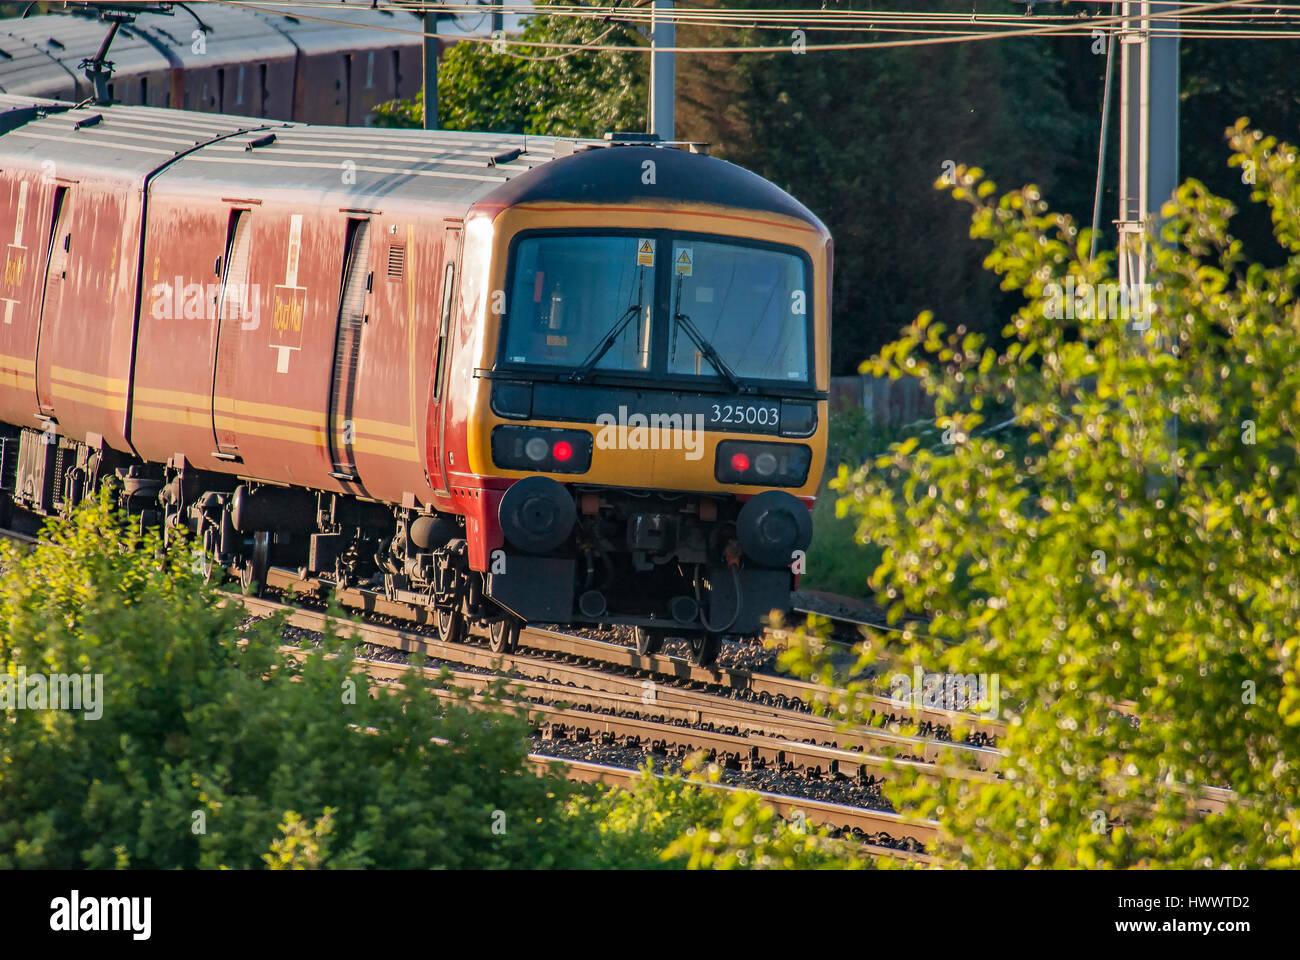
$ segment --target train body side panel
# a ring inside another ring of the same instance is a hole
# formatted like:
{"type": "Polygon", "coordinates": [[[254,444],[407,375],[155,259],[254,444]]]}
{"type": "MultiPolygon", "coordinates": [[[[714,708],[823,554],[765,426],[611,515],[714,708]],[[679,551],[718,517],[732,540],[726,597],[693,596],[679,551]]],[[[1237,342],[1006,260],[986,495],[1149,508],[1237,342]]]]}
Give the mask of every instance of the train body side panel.
{"type": "Polygon", "coordinates": [[[54,242],[54,254],[63,258],[61,278],[50,272],[38,339],[35,374],[38,398],[44,411],[57,419],[58,433],[83,441],[95,434],[115,449],[126,449],[125,424],[135,304],[135,288],[141,212],[141,185],[135,178],[82,175],[67,170],[61,220],[54,242]]]}
{"type": "Polygon", "coordinates": [[[397,502],[433,503],[424,456],[426,401],[430,391],[436,341],[443,219],[438,209],[391,219],[376,211],[340,209],[340,198],[310,198],[290,193],[278,199],[200,196],[190,184],[169,182],[165,173],[153,187],[145,284],[152,297],[142,319],[133,418],[135,447],[145,459],[164,461],[178,453],[199,468],[397,502]],[[223,275],[229,282],[235,217],[247,217],[247,302],[229,293],[222,307],[223,275]],[[353,343],[339,344],[341,300],[349,283],[362,285],[353,343]]]}
{"type": "Polygon", "coordinates": [[[293,119],[300,122],[319,124],[343,125],[347,123],[348,107],[348,60],[343,54],[335,52],[311,53],[298,52],[295,82],[293,119]]]}
{"type": "Polygon", "coordinates": [[[140,457],[162,463],[179,452],[195,467],[223,471],[230,465],[211,456],[215,448],[212,417],[212,365],[216,340],[217,310],[221,276],[213,267],[225,253],[231,206],[173,188],[164,177],[152,184],[144,259],[144,281],[131,412],[132,440],[140,457]]]}
{"type": "MultiPolygon", "coordinates": [[[[394,218],[382,213],[370,217],[372,244],[370,265],[373,277],[367,320],[362,328],[352,429],[353,451],[364,495],[397,503],[409,501],[428,506],[434,499],[426,463],[426,419],[436,354],[444,247],[443,220],[436,210],[401,211],[394,218]]],[[[346,426],[336,418],[336,436],[346,426]]]]}
{"type": "Polygon", "coordinates": [[[40,428],[41,422],[36,419],[35,364],[36,341],[50,245],[50,238],[56,182],[41,171],[6,165],[0,171],[0,221],[3,225],[4,261],[3,287],[0,296],[0,419],[11,424],[40,428]]]}
{"type": "Polygon", "coordinates": [[[342,216],[296,201],[268,202],[252,211],[250,293],[261,305],[242,323],[225,323],[220,335],[235,337],[230,345],[219,343],[215,374],[218,433],[231,430],[246,475],[306,486],[339,488],[328,477],[331,471],[326,420],[344,242],[342,216]]]}

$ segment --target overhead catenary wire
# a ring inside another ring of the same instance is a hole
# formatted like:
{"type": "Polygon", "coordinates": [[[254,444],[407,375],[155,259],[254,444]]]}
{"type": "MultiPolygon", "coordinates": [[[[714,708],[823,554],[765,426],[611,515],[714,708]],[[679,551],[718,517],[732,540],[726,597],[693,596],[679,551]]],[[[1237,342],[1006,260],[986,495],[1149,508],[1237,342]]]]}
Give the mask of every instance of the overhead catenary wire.
{"type": "MultiPolygon", "coordinates": [[[[1015,27],[1031,20],[1053,29],[1031,29],[1028,33],[1047,33],[1057,36],[1096,36],[1099,25],[1124,18],[1100,18],[1077,14],[1066,16],[1037,15],[1032,17],[1000,14],[920,14],[898,11],[792,11],[733,10],[680,8],[662,13],[665,18],[682,25],[747,30],[776,30],[807,29],[832,32],[898,33],[925,36],[950,36],[961,41],[976,38],[970,29],[940,29],[961,23],[976,23],[1000,27],[1015,27]],[[900,25],[879,26],[880,20],[900,25]]],[[[1300,6],[1261,5],[1239,1],[1157,12],[1131,19],[1157,21],[1146,28],[1152,36],[1176,35],[1212,39],[1300,39],[1300,30],[1266,29],[1225,29],[1220,25],[1200,30],[1189,25],[1203,22],[1246,24],[1271,19],[1300,27],[1300,6]],[[1249,14],[1194,12],[1214,7],[1256,11],[1249,14]],[[1159,23],[1166,20],[1178,20],[1179,26],[1165,28],[1159,23]]],[[[561,4],[538,6],[501,3],[497,4],[436,4],[441,10],[500,10],[526,16],[591,19],[609,22],[651,23],[653,14],[643,2],[630,9],[615,6],[561,4]]],[[[701,52],[789,52],[789,45],[777,47],[707,48],[672,47],[674,51],[701,52]]],[[[359,5],[342,0],[300,0],[292,6],[326,9],[356,9],[359,5]]],[[[245,0],[236,4],[282,12],[287,0],[245,0]]],[[[806,44],[801,49],[854,49],[894,44],[806,44]]],[[[390,0],[385,6],[407,11],[422,9],[424,5],[413,0],[390,0]]],[[[548,44],[553,47],[578,51],[594,46],[595,40],[576,44],[548,44]]],[[[604,46],[610,52],[645,52],[645,47],[604,46]]],[[[538,41],[507,40],[511,46],[548,46],[538,41]]],[[[466,36],[458,39],[487,44],[490,38],[466,36]]],[[[994,36],[1025,34],[1000,30],[988,32],[994,36]]],[[[412,30],[375,27],[412,34],[412,30]]]]}
{"type": "MultiPolygon", "coordinates": [[[[1060,19],[1038,26],[1022,28],[958,32],[937,36],[924,36],[911,39],[814,44],[806,43],[800,48],[803,52],[860,50],[942,45],[1008,38],[1089,35],[1100,27],[1170,21],[1182,22],[1197,14],[1230,9],[1260,8],[1260,4],[1246,4],[1239,0],[1222,1],[1135,15],[1060,19]]],[[[275,0],[222,0],[230,5],[253,8],[319,22],[353,26],[357,24],[301,13],[303,7],[356,9],[359,5],[330,0],[316,3],[275,0]]],[[[630,8],[607,6],[574,7],[564,6],[521,7],[505,3],[488,5],[462,5],[476,11],[496,8],[525,15],[604,17],[627,15],[630,8]]],[[[646,53],[649,47],[643,45],[571,43],[509,39],[504,41],[507,46],[572,51],[646,53]]],[[[705,46],[677,46],[663,48],[664,52],[720,54],[789,53],[792,45],[784,43],[779,45],[705,46]]],[[[1222,39],[1263,39],[1300,38],[1300,32],[1268,31],[1224,31],[1222,39]]],[[[365,28],[413,36],[424,36],[422,30],[366,24],[365,28]]],[[[501,43],[497,38],[466,36],[458,38],[458,42],[479,43],[501,43]]],[[[385,4],[408,11],[423,5],[407,2],[385,4]]],[[[1152,35],[1186,31],[1146,26],[1152,35]]],[[[1300,18],[1300,7],[1286,7],[1300,18]]],[[[743,10],[742,15],[752,19],[756,13],[743,10]]],[[[439,5],[450,11],[461,5],[439,5]]],[[[879,20],[879,12],[864,15],[879,20]]],[[[1280,10],[1279,5],[1269,5],[1267,9],[1280,10]]],[[[815,11],[795,12],[807,15],[815,11]]]]}
{"type": "MultiPolygon", "coordinates": [[[[694,7],[678,3],[673,10],[662,11],[662,18],[684,25],[708,24],[731,25],[738,29],[812,25],[821,30],[846,29],[882,29],[879,24],[889,22],[934,26],[974,23],[1008,27],[1022,25],[1026,22],[1090,25],[1098,19],[1086,13],[1018,15],[1014,14],[994,14],[920,13],[901,11],[736,9],[713,7],[694,7]]],[[[1239,2],[1231,5],[1231,12],[1196,13],[1194,8],[1154,13],[1151,17],[1158,19],[1174,17],[1184,24],[1207,23],[1257,23],[1269,20],[1300,19],[1300,6],[1251,4],[1239,2]]],[[[516,14],[603,19],[614,12],[613,8],[599,4],[554,4],[542,6],[501,3],[488,5],[468,4],[437,4],[438,9],[449,11],[491,9],[516,14]]],[[[340,9],[357,6],[345,0],[307,0],[306,6],[340,9]]],[[[386,7],[408,10],[423,9],[423,4],[409,0],[388,0],[386,7]]],[[[629,19],[648,22],[657,15],[647,8],[624,15],[629,19]]],[[[282,4],[287,0],[271,0],[282,4]]]]}

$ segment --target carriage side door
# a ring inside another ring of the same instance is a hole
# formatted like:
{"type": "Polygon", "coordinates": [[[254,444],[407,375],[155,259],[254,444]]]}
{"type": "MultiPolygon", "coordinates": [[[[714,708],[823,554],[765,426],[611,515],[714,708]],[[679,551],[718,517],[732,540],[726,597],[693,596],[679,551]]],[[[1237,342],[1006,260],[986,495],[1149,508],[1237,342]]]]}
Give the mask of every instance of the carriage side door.
{"type": "Polygon", "coordinates": [[[442,249],[443,259],[438,300],[439,308],[432,360],[433,364],[431,393],[428,461],[431,465],[430,485],[439,492],[447,491],[446,469],[444,464],[446,395],[448,391],[447,377],[450,366],[459,274],[461,223],[447,223],[442,249]]]}
{"type": "Polygon", "coordinates": [[[353,448],[355,433],[355,417],[358,372],[363,331],[368,320],[367,304],[373,278],[370,266],[370,220],[366,218],[349,218],[347,222],[344,257],[328,415],[329,450],[332,463],[331,477],[347,481],[359,480],[353,448]]]}
{"type": "Polygon", "coordinates": [[[70,186],[58,183],[55,188],[49,246],[47,253],[42,303],[39,318],[35,361],[38,414],[44,417],[52,417],[54,413],[52,393],[50,352],[53,344],[54,329],[60,312],[71,245],[70,186]]]}
{"type": "Polygon", "coordinates": [[[242,329],[252,329],[246,325],[250,297],[256,295],[249,290],[249,273],[251,250],[252,210],[247,208],[231,209],[216,321],[217,334],[214,352],[212,390],[212,423],[216,449],[212,455],[220,459],[233,461],[239,459],[234,412],[230,399],[239,396],[238,372],[240,351],[244,347],[240,335],[242,329]]]}

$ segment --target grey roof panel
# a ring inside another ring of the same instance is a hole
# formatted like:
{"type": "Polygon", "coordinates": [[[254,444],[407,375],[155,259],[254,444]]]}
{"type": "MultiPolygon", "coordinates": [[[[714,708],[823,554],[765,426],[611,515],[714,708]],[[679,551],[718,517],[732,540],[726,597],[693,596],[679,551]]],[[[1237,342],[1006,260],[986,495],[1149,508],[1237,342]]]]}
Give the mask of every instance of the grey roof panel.
{"type": "Polygon", "coordinates": [[[388,10],[372,9],[367,5],[356,9],[328,7],[311,10],[276,4],[274,10],[291,10],[289,17],[263,10],[258,12],[274,28],[287,34],[304,53],[311,54],[334,52],[342,50],[362,51],[419,45],[421,41],[422,27],[420,20],[412,14],[388,10]],[[300,13],[300,17],[293,17],[292,12],[300,13]]]}
{"type": "MultiPolygon", "coordinates": [[[[6,61],[0,65],[0,86],[8,92],[60,93],[70,77],[78,92],[88,92],[88,85],[79,66],[82,60],[95,54],[110,29],[109,25],[85,16],[47,16],[3,21],[0,25],[5,31],[5,39],[17,46],[23,46],[37,56],[28,56],[26,62],[6,61]]],[[[165,56],[147,39],[127,25],[117,33],[107,57],[114,65],[116,75],[131,76],[165,70],[169,65],[165,56]]]]}
{"type": "MultiPolygon", "coordinates": [[[[244,192],[296,190],[337,192],[346,201],[423,200],[470,204],[523,173],[556,157],[555,138],[491,133],[318,126],[197,112],[116,105],[105,108],[91,105],[35,119],[0,136],[0,165],[56,159],[62,170],[141,176],[188,152],[162,175],[169,181],[238,185],[244,192]],[[269,132],[275,135],[273,142],[256,146],[269,132]]],[[[15,109],[36,102],[8,96],[5,101],[15,109]]]]}
{"type": "MultiPolygon", "coordinates": [[[[197,20],[179,6],[171,16],[145,12],[119,31],[109,51],[115,77],[128,78],[179,66],[189,69],[293,59],[301,51],[308,54],[407,47],[419,44],[419,23],[412,15],[369,8],[297,7],[290,3],[274,8],[290,12],[289,16],[263,9],[238,7],[212,2],[191,5],[207,28],[200,53],[195,51],[197,20]]],[[[79,63],[96,52],[109,30],[109,25],[84,15],[55,14],[0,21],[0,93],[82,99],[90,92],[79,63]]]]}
{"type": "Polygon", "coordinates": [[[210,66],[269,61],[296,57],[297,50],[292,41],[253,11],[214,3],[195,4],[194,10],[210,29],[203,35],[199,53],[194,48],[199,39],[193,36],[199,27],[193,18],[178,7],[172,16],[145,14],[136,18],[136,30],[149,36],[185,69],[200,69],[210,66]]]}
{"type": "MultiPolygon", "coordinates": [[[[174,157],[216,137],[259,126],[261,121],[249,118],[121,106],[106,107],[88,106],[43,116],[0,135],[0,167],[27,162],[36,167],[48,159],[57,162],[61,173],[96,173],[142,177],[174,157]]],[[[18,109],[20,98],[9,97],[13,106],[18,109]]]]}
{"type": "Polygon", "coordinates": [[[469,205],[496,189],[514,177],[555,157],[554,138],[503,134],[370,128],[363,129],[293,124],[274,126],[275,141],[265,146],[251,147],[266,131],[241,134],[185,157],[163,175],[171,183],[179,180],[237,185],[254,192],[289,188],[311,192],[335,192],[352,204],[370,205],[398,200],[448,202],[469,205]]]}
{"type": "Polygon", "coordinates": [[[26,35],[13,33],[12,27],[23,21],[0,21],[0,91],[19,95],[76,97],[77,79],[50,52],[37,46],[26,35]]]}

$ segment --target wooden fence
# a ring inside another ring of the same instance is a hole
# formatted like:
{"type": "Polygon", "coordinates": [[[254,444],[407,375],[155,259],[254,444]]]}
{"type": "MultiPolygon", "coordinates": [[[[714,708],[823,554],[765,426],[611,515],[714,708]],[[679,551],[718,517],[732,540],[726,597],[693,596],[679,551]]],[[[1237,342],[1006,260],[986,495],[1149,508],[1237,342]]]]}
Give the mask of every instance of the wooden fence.
{"type": "Polygon", "coordinates": [[[933,402],[923,392],[918,380],[905,378],[894,380],[863,375],[831,377],[829,404],[832,411],[857,407],[865,410],[869,421],[878,425],[898,426],[933,416],[933,402]]]}

